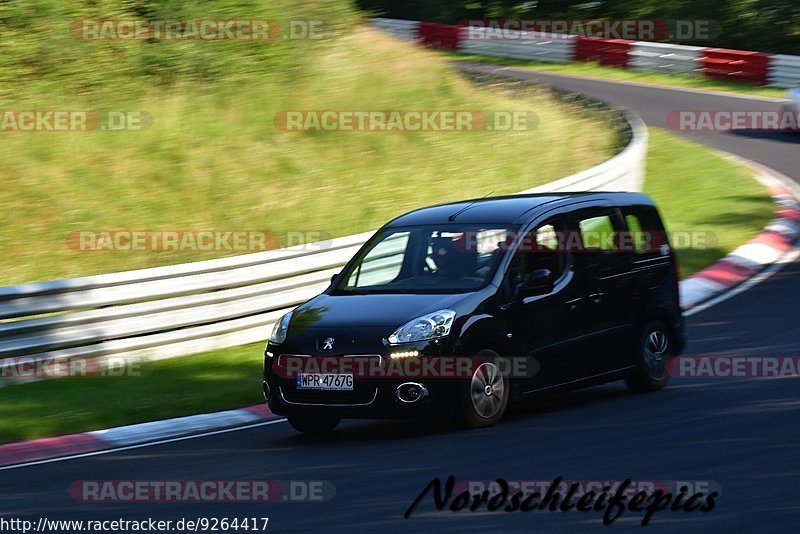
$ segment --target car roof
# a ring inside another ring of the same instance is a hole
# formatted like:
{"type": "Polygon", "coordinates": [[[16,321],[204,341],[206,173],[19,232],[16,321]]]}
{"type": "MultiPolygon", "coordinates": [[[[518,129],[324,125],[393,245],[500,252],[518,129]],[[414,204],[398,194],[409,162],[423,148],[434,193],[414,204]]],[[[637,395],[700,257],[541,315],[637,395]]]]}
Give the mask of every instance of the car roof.
{"type": "Polygon", "coordinates": [[[592,200],[604,200],[616,206],[637,205],[655,205],[650,197],[640,193],[614,192],[576,192],[572,193],[556,193],[526,194],[479,198],[431,206],[413,210],[390,221],[386,226],[390,227],[456,223],[463,224],[496,224],[513,225],[522,224],[542,211],[561,206],[592,200]]]}

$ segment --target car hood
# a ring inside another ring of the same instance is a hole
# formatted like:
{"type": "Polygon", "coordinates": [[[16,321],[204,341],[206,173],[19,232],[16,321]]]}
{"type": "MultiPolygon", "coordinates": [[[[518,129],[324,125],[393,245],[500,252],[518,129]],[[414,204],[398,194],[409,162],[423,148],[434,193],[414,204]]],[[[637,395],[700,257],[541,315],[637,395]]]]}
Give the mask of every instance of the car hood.
{"type": "Polygon", "coordinates": [[[416,317],[443,309],[451,308],[472,293],[447,295],[439,294],[383,294],[361,295],[320,295],[297,308],[293,314],[289,329],[296,331],[309,328],[352,327],[379,327],[396,328],[416,317]]]}

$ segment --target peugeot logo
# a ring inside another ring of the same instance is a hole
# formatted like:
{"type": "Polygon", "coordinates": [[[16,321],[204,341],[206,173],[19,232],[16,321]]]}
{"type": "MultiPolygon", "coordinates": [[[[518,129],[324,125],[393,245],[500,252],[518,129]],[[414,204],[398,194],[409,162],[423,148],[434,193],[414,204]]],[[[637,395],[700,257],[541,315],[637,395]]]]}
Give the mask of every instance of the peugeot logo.
{"type": "Polygon", "coordinates": [[[332,350],[333,348],[334,338],[330,337],[328,337],[323,341],[323,345],[322,350],[332,350]]]}

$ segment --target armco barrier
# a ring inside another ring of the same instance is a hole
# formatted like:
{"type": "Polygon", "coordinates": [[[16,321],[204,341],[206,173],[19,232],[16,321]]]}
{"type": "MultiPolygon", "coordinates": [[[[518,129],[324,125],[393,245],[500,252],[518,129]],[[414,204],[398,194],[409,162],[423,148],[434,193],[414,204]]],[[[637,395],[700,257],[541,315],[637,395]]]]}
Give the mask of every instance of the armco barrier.
{"type": "Polygon", "coordinates": [[[576,41],[575,54],[574,59],[578,61],[596,61],[603,65],[621,67],[627,67],[632,41],[621,39],[608,39],[589,37],[578,37],[576,41]]]}
{"type": "Polygon", "coordinates": [[[702,66],[703,47],[697,47],[637,41],[632,43],[629,53],[628,65],[631,70],[664,73],[699,74],[702,66]]]}
{"type": "Polygon", "coordinates": [[[482,28],[463,29],[460,52],[528,60],[555,63],[566,63],[571,61],[574,56],[575,38],[566,36],[535,32],[520,32],[518,38],[512,39],[499,39],[487,38],[487,30],[482,28]]]}
{"type": "Polygon", "coordinates": [[[460,40],[459,36],[462,29],[461,27],[434,23],[423,22],[419,24],[418,33],[418,40],[425,46],[438,49],[447,50],[458,50],[460,40]]]}
{"type": "Polygon", "coordinates": [[[534,32],[521,32],[515,38],[499,39],[487,36],[487,28],[460,27],[412,21],[376,18],[370,20],[376,28],[407,40],[419,39],[428,46],[485,55],[546,62],[565,63],[573,61],[597,61],[601,64],[628,68],[632,70],[684,74],[702,74],[710,77],[787,88],[800,87],[800,56],[774,55],[756,52],[686,46],[651,42],[546,34],[534,32]]]}
{"type": "MultiPolygon", "coordinates": [[[[155,360],[266,340],[275,321],[287,311],[328,287],[330,279],[370,236],[369,232],[319,243],[232,257],[164,267],[0,288],[0,354],[0,358],[21,357],[32,360],[61,362],[79,358],[92,359],[102,364],[113,357],[115,361],[155,360]]],[[[610,119],[617,126],[624,148],[613,158],[597,166],[569,177],[524,192],[600,190],[642,190],[647,140],[647,129],[637,117],[574,93],[565,93],[562,98],[594,109],[606,107],[610,119]]],[[[381,268],[387,262],[377,262],[375,268],[381,268]]]]}
{"type": "Polygon", "coordinates": [[[413,41],[417,39],[419,34],[419,27],[421,23],[417,21],[381,18],[373,18],[370,21],[373,26],[383,32],[387,33],[404,40],[413,41]]]}
{"type": "Polygon", "coordinates": [[[774,55],[770,57],[769,77],[769,84],[773,86],[784,88],[796,88],[800,87],[800,56],[786,55],[774,55]]]}
{"type": "Polygon", "coordinates": [[[702,58],[703,70],[705,75],[713,78],[747,82],[763,85],[767,84],[770,61],[770,55],[758,52],[752,52],[712,48],[706,48],[702,58]]]}

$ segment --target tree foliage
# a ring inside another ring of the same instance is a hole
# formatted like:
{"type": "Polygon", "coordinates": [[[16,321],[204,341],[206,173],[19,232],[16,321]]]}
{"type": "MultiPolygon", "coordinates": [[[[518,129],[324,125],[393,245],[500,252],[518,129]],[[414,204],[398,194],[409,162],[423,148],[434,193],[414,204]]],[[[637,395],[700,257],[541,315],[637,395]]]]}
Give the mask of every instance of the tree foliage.
{"type": "Polygon", "coordinates": [[[684,20],[713,20],[720,31],[709,41],[671,40],[678,43],[792,54],[800,54],[800,0],[636,0],[599,0],[593,1],[551,0],[357,0],[363,10],[380,16],[447,23],[453,24],[465,19],[506,18],[555,19],[573,20],[586,18],[684,20]]]}

